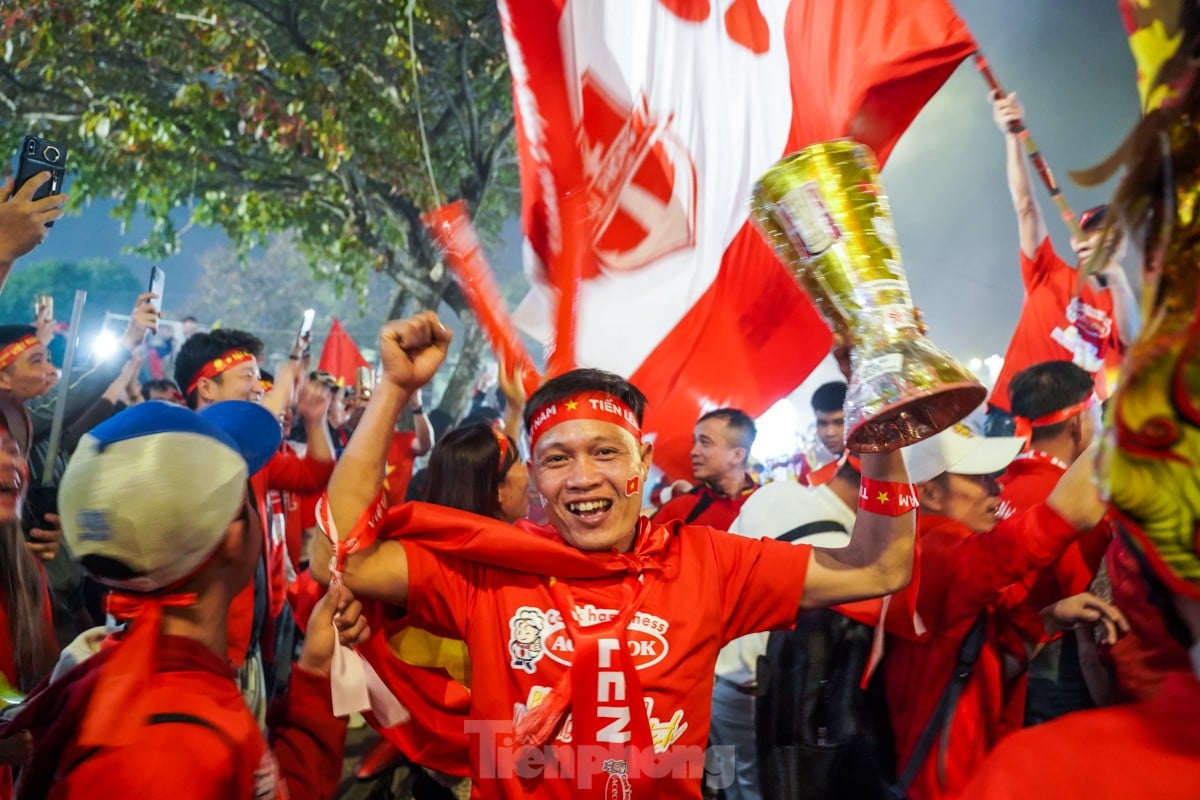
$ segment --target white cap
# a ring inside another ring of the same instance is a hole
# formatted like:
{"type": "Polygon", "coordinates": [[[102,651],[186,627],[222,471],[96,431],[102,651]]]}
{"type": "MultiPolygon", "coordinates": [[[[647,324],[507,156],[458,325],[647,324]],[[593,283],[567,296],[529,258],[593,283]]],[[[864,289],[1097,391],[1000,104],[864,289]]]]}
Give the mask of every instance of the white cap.
{"type": "Polygon", "coordinates": [[[966,426],[959,423],[931,437],[901,450],[912,484],[928,481],[945,472],[966,475],[982,475],[996,473],[1006,468],[1020,452],[1025,444],[1023,437],[987,437],[974,433],[966,426]]]}

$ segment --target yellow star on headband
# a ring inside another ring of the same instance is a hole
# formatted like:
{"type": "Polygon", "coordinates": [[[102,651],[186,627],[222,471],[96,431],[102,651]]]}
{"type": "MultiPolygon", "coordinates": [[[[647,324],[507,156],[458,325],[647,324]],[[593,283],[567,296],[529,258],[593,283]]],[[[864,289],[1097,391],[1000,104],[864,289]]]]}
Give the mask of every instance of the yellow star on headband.
{"type": "Polygon", "coordinates": [[[578,401],[568,401],[565,405],[567,410],[576,410],[578,405],[578,401]]]}
{"type": "Polygon", "coordinates": [[[882,503],[886,503],[891,502],[889,498],[888,493],[884,492],[880,492],[877,497],[877,501],[882,503]]]}

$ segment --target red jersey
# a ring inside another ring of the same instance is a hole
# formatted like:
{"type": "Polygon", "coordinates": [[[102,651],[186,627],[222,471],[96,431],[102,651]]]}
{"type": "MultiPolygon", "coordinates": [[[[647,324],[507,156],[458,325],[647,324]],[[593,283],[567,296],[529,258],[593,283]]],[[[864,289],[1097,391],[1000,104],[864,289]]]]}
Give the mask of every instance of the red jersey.
{"type": "MultiPolygon", "coordinates": [[[[1045,505],[1000,522],[988,533],[974,534],[956,520],[918,512],[918,557],[921,576],[916,607],[930,633],[919,640],[889,635],[885,651],[884,682],[895,738],[898,769],[904,769],[921,733],[929,721],[954,668],[962,642],[981,613],[1004,603],[1003,589],[1054,560],[1077,535],[1073,528],[1045,505]]],[[[1005,687],[1002,669],[1002,648],[994,622],[989,618],[987,640],[971,676],[963,690],[950,725],[949,739],[939,736],[909,790],[908,798],[918,800],[955,796],[968,781],[974,769],[1000,737],[1021,724],[1024,710],[1024,684],[1005,687]],[[939,750],[945,747],[945,781],[938,778],[939,750]]]]}
{"type": "Polygon", "coordinates": [[[1154,798],[1158,800],[1192,800],[1200,796],[1200,737],[1197,733],[1197,721],[1200,717],[1200,683],[1190,670],[1168,673],[1161,695],[1152,701],[1074,713],[1025,730],[1005,740],[981,765],[962,797],[974,800],[1024,800],[1038,796],[1060,800],[1126,800],[1130,798],[1154,798]]]}
{"type": "MultiPolygon", "coordinates": [[[[1103,521],[1090,532],[1082,536],[1070,545],[1032,589],[1029,602],[1034,612],[1063,598],[1087,591],[1111,540],[1111,529],[1107,521],[1103,521]]],[[[999,514],[1002,519],[1027,510],[1047,499],[1068,467],[1065,463],[1044,453],[1035,452],[1022,453],[1013,461],[1000,479],[1001,495],[999,514]]]]}
{"type": "Polygon", "coordinates": [[[339,781],[346,724],[332,716],[329,678],[293,668],[287,698],[280,698],[271,710],[271,750],[237,688],[228,664],[200,642],[183,637],[163,636],[158,639],[156,672],[146,685],[148,717],[126,721],[136,729],[128,745],[83,749],[75,739],[102,666],[116,648],[100,652],[54,683],[45,684],[11,724],[11,730],[29,729],[34,735],[34,758],[22,774],[17,790],[25,795],[58,799],[90,797],[169,797],[173,800],[224,800],[228,798],[331,798],[339,781]]]}
{"type": "MultiPolygon", "coordinates": [[[[605,785],[605,771],[613,762],[598,763],[572,745],[573,716],[595,713],[602,698],[574,698],[567,716],[546,748],[516,748],[511,744],[515,722],[550,693],[573,662],[574,644],[546,576],[434,553],[421,544],[402,539],[408,559],[409,581],[408,615],[414,624],[437,634],[466,641],[471,657],[474,691],[468,730],[476,798],[575,798],[584,789],[605,785]]],[[[654,750],[670,768],[655,784],[658,798],[700,798],[715,663],[720,646],[743,634],[791,625],[799,608],[811,547],[769,540],[755,540],[700,527],[680,527],[670,532],[661,560],[664,572],[647,588],[626,629],[626,645],[642,690],[654,750]]],[[[627,599],[628,575],[618,572],[606,577],[567,579],[575,604],[569,613],[582,628],[617,617],[627,599]]]]}
{"type": "Polygon", "coordinates": [[[1121,346],[1113,314],[1112,294],[1107,289],[1098,291],[1085,281],[1076,298],[1077,271],[1057,256],[1047,236],[1040,244],[1032,259],[1021,253],[1021,271],[1026,295],[1025,302],[1005,356],[1004,364],[988,402],[991,406],[1010,411],[1008,387],[1013,376],[1029,366],[1051,360],[1070,360],[1095,376],[1096,391],[1101,400],[1108,397],[1105,369],[1106,363],[1120,363],[1121,346]]]}
{"type": "Polygon", "coordinates": [[[701,484],[690,492],[672,499],[661,507],[650,519],[657,524],[665,524],[677,520],[688,525],[707,526],[718,530],[727,531],[737,517],[745,501],[758,487],[747,475],[742,489],[736,497],[729,498],[718,494],[705,484],[701,484]]]}

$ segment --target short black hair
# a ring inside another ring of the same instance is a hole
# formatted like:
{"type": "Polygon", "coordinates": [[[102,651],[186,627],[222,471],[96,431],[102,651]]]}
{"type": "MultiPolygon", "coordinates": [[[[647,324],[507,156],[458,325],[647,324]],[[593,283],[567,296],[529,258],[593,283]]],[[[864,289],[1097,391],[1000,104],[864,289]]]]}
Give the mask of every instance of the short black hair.
{"type": "Polygon", "coordinates": [[[31,335],[36,336],[37,332],[36,328],[32,325],[20,324],[10,324],[6,325],[0,325],[0,347],[4,347],[14,343],[27,336],[31,335]]]}
{"type": "Polygon", "coordinates": [[[536,390],[527,402],[523,417],[525,427],[528,432],[532,420],[545,407],[559,400],[584,391],[597,391],[609,394],[626,404],[634,414],[640,427],[642,423],[647,400],[645,396],[637,387],[618,375],[603,370],[587,368],[572,370],[549,380],[536,390]]]}
{"type": "MultiPolygon", "coordinates": [[[[243,350],[258,358],[263,350],[263,343],[259,338],[247,332],[233,329],[220,328],[209,332],[197,332],[184,343],[176,357],[174,373],[176,384],[180,387],[188,387],[205,364],[231,351],[243,350]]],[[[194,409],[198,407],[197,391],[193,390],[185,396],[188,407],[194,409]]]]}
{"type": "MultiPolygon", "coordinates": [[[[1019,372],[1012,378],[1008,390],[1012,415],[1030,420],[1038,419],[1082,402],[1094,391],[1094,380],[1092,375],[1074,363],[1064,360],[1055,360],[1035,364],[1019,372]]],[[[1053,425],[1037,427],[1034,431],[1035,438],[1043,438],[1057,436],[1066,428],[1067,421],[1053,425]]]]}
{"type": "Polygon", "coordinates": [[[169,379],[164,378],[162,379],[152,379],[142,384],[141,394],[144,400],[150,401],[152,392],[156,391],[163,392],[173,392],[182,396],[175,382],[169,379]]]}
{"type": "Polygon", "coordinates": [[[843,381],[834,381],[823,384],[816,389],[812,396],[811,403],[814,412],[829,413],[843,410],[847,388],[847,383],[843,381]]]}
{"type": "Polygon", "coordinates": [[[756,437],[756,427],[753,419],[743,410],[735,408],[719,408],[706,413],[697,420],[697,425],[707,420],[718,419],[724,422],[734,433],[737,439],[737,446],[743,447],[746,451],[746,461],[749,457],[749,452],[756,437]]]}

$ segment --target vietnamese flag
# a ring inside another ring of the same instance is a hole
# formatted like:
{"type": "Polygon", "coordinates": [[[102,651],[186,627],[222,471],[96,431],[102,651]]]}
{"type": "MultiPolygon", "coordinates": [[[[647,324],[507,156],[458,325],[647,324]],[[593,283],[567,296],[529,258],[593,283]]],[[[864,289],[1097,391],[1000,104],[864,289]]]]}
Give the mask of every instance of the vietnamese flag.
{"type": "Polygon", "coordinates": [[[336,317],[332,321],[330,330],[325,341],[319,361],[318,370],[329,373],[338,379],[340,384],[350,386],[355,385],[357,369],[361,367],[371,368],[369,363],[365,360],[355,343],[336,317]]]}
{"type": "Polygon", "coordinates": [[[882,164],[907,126],[963,59],[975,50],[974,40],[946,0],[514,0],[499,0],[514,86],[527,270],[533,287],[513,317],[521,328],[553,349],[548,371],[553,374],[576,365],[608,369],[632,380],[650,398],[644,428],[656,440],[655,462],[673,477],[690,477],[689,451],[694,422],[705,410],[733,405],[756,417],[795,388],[830,350],[831,334],[805,295],[791,279],[749,219],[749,199],[754,182],[783,156],[810,144],[850,135],[872,148],[882,164]]]}

